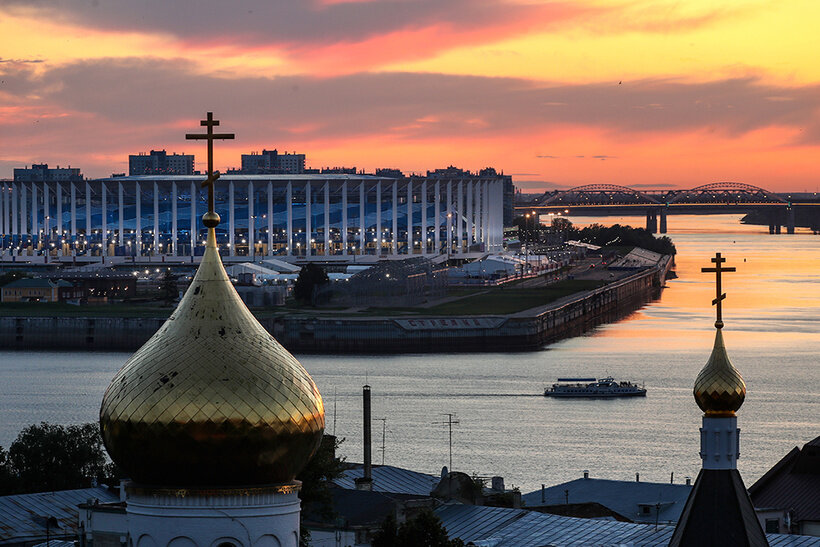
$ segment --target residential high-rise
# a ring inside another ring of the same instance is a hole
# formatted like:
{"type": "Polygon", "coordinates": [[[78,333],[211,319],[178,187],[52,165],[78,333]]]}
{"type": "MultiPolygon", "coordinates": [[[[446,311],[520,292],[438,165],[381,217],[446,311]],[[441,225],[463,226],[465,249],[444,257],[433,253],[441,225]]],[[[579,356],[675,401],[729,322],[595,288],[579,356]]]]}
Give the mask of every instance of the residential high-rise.
{"type": "Polygon", "coordinates": [[[245,174],[303,174],[305,171],[305,155],[293,153],[279,153],[277,149],[272,150],[263,150],[261,154],[257,153],[245,154],[241,156],[242,165],[240,173],[245,174]]]}
{"type": "Polygon", "coordinates": [[[129,155],[129,176],[148,175],[190,175],[194,174],[194,155],[180,154],[174,153],[169,156],[164,149],[159,151],[153,150],[148,154],[129,155]]]}

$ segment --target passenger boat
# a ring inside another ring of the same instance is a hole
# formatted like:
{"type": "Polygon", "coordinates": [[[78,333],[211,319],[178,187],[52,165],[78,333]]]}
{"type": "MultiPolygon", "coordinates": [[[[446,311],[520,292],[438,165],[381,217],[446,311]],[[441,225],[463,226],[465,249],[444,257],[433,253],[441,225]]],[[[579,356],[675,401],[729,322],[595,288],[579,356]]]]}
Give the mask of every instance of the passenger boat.
{"type": "Polygon", "coordinates": [[[646,396],[646,388],[626,381],[616,382],[611,376],[602,379],[590,378],[558,378],[557,383],[545,389],[544,395],[550,397],[573,397],[602,398],[617,397],[646,396]]]}

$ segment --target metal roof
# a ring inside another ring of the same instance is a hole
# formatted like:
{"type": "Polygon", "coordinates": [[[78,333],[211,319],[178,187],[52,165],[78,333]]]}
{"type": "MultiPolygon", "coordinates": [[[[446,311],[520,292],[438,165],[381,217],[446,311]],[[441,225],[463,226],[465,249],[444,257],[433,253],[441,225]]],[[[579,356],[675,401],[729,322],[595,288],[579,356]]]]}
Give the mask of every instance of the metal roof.
{"type": "MultiPolygon", "coordinates": [[[[377,492],[407,494],[429,496],[431,492],[439,482],[440,477],[386,465],[382,466],[374,465],[372,469],[372,491],[377,492]]],[[[355,479],[363,477],[363,468],[361,464],[352,464],[355,466],[345,470],[341,476],[333,481],[339,488],[355,489],[355,479]]]]}
{"type": "Polygon", "coordinates": [[[75,535],[78,523],[78,504],[86,502],[90,499],[97,499],[102,503],[115,501],[119,499],[118,495],[102,487],[29,494],[21,494],[0,497],[0,545],[28,540],[46,539],[47,530],[52,537],[63,535],[75,535]]]}
{"type": "Polygon", "coordinates": [[[755,483],[748,490],[755,507],[770,507],[792,511],[794,521],[798,522],[806,520],[812,521],[820,520],[820,436],[802,446],[802,450],[795,447],[755,483]]]}
{"type": "Polygon", "coordinates": [[[581,478],[544,489],[542,502],[542,491],[538,490],[522,495],[522,502],[529,507],[535,507],[573,503],[583,503],[596,502],[635,522],[655,523],[657,510],[657,520],[661,523],[676,523],[692,488],[690,485],[585,478],[581,478]],[[644,514],[641,510],[641,506],[649,506],[649,512],[644,514]]]}
{"type": "MultiPolygon", "coordinates": [[[[469,545],[484,547],[610,546],[667,546],[675,527],[613,521],[559,516],[518,509],[463,505],[444,505],[435,510],[451,538],[459,538],[469,545]]],[[[766,536],[772,547],[820,547],[820,537],[770,534],[766,536]]]]}

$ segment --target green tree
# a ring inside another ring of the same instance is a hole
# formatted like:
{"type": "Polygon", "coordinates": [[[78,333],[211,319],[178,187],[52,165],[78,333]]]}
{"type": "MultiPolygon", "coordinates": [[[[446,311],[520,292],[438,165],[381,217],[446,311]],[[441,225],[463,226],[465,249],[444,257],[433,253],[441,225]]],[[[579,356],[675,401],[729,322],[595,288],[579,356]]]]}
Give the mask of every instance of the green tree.
{"type": "Polygon", "coordinates": [[[299,302],[315,304],[315,296],[317,288],[329,282],[329,278],[325,270],[321,267],[312,263],[310,263],[302,267],[294,286],[294,296],[299,302]]]}
{"type": "MultiPolygon", "coordinates": [[[[328,520],[332,519],[334,515],[332,498],[330,490],[332,481],[342,475],[344,468],[344,460],[336,457],[336,451],[344,440],[331,435],[323,435],[322,441],[317,451],[305,467],[296,478],[302,482],[302,487],[299,493],[303,508],[311,511],[328,520]]],[[[300,531],[300,546],[310,546],[310,532],[302,525],[300,531]]]]}
{"type": "Polygon", "coordinates": [[[324,435],[317,451],[305,467],[296,478],[302,482],[302,487],[298,495],[305,506],[310,505],[312,510],[327,518],[333,518],[332,501],[330,493],[330,485],[333,480],[340,477],[344,470],[344,460],[336,457],[336,451],[344,440],[331,435],[324,435]]]}
{"type": "Polygon", "coordinates": [[[170,268],[168,268],[163,276],[160,289],[161,295],[165,305],[170,305],[175,301],[178,296],[177,278],[172,273],[170,268]]]}
{"type": "Polygon", "coordinates": [[[31,425],[21,431],[9,448],[6,465],[7,470],[13,478],[13,489],[18,492],[32,492],[90,487],[92,480],[105,480],[113,468],[106,459],[98,424],[94,423],[79,425],[62,426],[43,422],[38,425],[31,425]]]}
{"type": "Polygon", "coordinates": [[[4,286],[18,279],[31,277],[27,272],[19,271],[9,271],[4,273],[0,274],[0,287],[4,286]]]}
{"type": "Polygon", "coordinates": [[[392,514],[388,515],[381,528],[374,536],[371,545],[375,547],[463,547],[464,543],[460,538],[450,539],[439,518],[429,509],[424,509],[413,518],[408,520],[397,528],[395,519],[392,514]]]}

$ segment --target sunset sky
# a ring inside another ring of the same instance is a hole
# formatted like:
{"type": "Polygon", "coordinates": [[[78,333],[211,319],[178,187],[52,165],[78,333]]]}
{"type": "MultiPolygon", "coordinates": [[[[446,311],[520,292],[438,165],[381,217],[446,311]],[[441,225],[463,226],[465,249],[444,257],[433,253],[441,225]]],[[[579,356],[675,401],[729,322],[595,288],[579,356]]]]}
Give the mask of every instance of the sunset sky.
{"type": "Polygon", "coordinates": [[[490,165],[509,174],[524,191],[609,182],[640,188],[691,187],[718,181],[739,181],[778,191],[817,191],[820,184],[820,31],[820,4],[814,0],[687,1],[585,0],[558,2],[483,0],[259,0],[237,1],[169,0],[0,1],[0,178],[11,177],[13,168],[39,162],[80,167],[89,178],[127,171],[127,154],[157,149],[196,154],[198,169],[204,164],[204,145],[184,141],[184,132],[199,132],[198,122],[209,109],[223,123],[219,129],[236,133],[236,141],[217,144],[216,168],[239,167],[241,153],[273,149],[306,153],[308,166],[394,167],[413,173],[453,165],[474,171],[490,165]]]}

